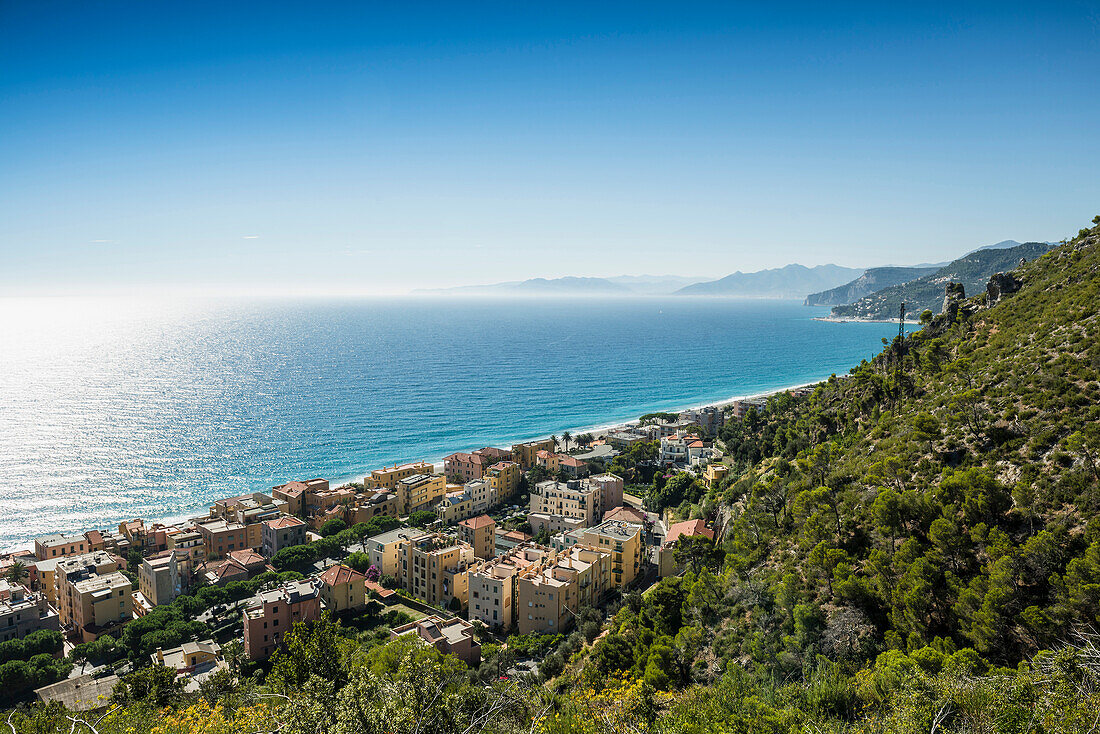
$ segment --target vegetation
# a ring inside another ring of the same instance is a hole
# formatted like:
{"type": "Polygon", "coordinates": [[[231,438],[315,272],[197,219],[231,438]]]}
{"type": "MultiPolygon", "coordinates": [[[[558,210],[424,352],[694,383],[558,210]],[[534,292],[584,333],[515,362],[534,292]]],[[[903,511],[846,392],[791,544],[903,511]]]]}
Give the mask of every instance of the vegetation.
{"type": "MultiPolygon", "coordinates": [[[[675,474],[653,481],[651,502],[707,515],[720,535],[717,544],[681,539],[675,552],[686,573],[624,596],[603,631],[598,611],[582,611],[575,630],[564,636],[511,637],[506,647],[486,643],[485,663],[475,671],[412,640],[366,644],[355,630],[325,620],[317,626],[296,626],[287,645],[295,654],[276,658],[269,675],[191,695],[161,686],[154,672],[131,682],[95,731],[306,732],[647,732],[860,733],[973,732],[1065,734],[1095,730],[1100,703],[1100,648],[1087,629],[1100,623],[1100,319],[1100,217],[1075,240],[1016,270],[1021,290],[988,308],[983,295],[964,304],[957,317],[930,315],[921,331],[887,345],[881,354],[820,386],[806,399],[780,395],[720,432],[734,471],[711,491],[675,474]],[[537,675],[509,673],[519,656],[541,657],[537,675]]],[[[77,728],[57,707],[32,706],[10,715],[15,731],[68,732],[77,728]]]]}
{"type": "Polygon", "coordinates": [[[834,306],[832,316],[847,318],[890,319],[897,317],[901,304],[905,302],[908,317],[927,309],[939,314],[944,298],[944,284],[949,281],[962,284],[966,294],[975,295],[984,292],[987,280],[995,273],[1013,270],[1023,257],[1030,260],[1043,256],[1051,247],[1044,243],[1032,242],[1005,249],[986,249],[972,252],[927,275],[896,285],[880,289],[847,305],[834,306]]]}

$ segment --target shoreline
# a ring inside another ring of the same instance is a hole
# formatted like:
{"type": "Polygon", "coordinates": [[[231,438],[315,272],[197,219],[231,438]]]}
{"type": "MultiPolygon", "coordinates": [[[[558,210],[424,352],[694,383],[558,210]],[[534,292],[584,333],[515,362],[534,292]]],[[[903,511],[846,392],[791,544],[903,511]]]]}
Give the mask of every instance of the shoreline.
{"type": "MultiPolygon", "coordinates": [[[[844,317],[821,316],[817,317],[812,317],[812,320],[824,322],[837,323],[856,323],[879,324],[900,324],[900,320],[896,318],[882,319],[866,319],[854,317],[844,317]]],[[[918,327],[921,323],[915,318],[905,320],[905,324],[911,324],[918,327]]]]}
{"type": "MultiPolygon", "coordinates": [[[[711,401],[693,403],[680,407],[673,407],[654,412],[678,413],[687,410],[709,407],[724,407],[738,401],[767,397],[792,390],[816,385],[830,378],[826,377],[816,380],[769,389],[754,393],[736,395],[711,401]]],[[[567,431],[574,436],[589,432],[596,438],[602,437],[614,431],[639,425],[638,418],[625,420],[603,422],[576,428],[569,428],[556,432],[558,436],[567,431]]],[[[206,516],[209,510],[210,503],[202,503],[189,510],[141,518],[149,523],[172,524],[206,516]]],[[[390,464],[381,464],[349,474],[327,478],[332,486],[339,486],[352,482],[360,482],[374,470],[390,464]]],[[[444,454],[428,457],[407,457],[398,463],[414,461],[424,461],[432,464],[438,472],[443,472],[443,460],[445,456],[464,449],[454,448],[444,454]]],[[[550,433],[519,439],[514,443],[521,443],[549,438],[550,433]]],[[[272,487],[264,485],[240,493],[259,492],[269,492],[272,487]]],[[[14,552],[25,548],[12,547],[0,551],[4,553],[14,552]]],[[[512,444],[496,447],[510,449],[512,444]]],[[[78,531],[83,532],[94,528],[83,528],[78,531]]],[[[297,477],[297,479],[309,479],[314,477],[297,477]]],[[[295,478],[287,478],[282,481],[291,481],[295,478]]]]}

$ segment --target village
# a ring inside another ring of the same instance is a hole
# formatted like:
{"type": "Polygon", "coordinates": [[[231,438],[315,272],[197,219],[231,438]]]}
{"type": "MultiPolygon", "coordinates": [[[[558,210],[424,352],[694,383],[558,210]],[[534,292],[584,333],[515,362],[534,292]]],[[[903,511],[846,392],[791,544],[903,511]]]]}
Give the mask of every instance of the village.
{"type": "Polygon", "coordinates": [[[295,624],[332,618],[389,639],[411,636],[477,669],[483,644],[517,648],[512,675],[534,670],[538,638],[566,633],[586,620],[602,621],[607,604],[684,569],[684,539],[715,539],[704,518],[675,518],[670,508],[656,513],[611,468],[649,466],[649,473],[684,474],[708,488],[728,475],[714,438],[725,419],[764,405],[759,398],[669,414],[652,414],[633,424],[575,438],[569,435],[448,455],[441,463],[413,462],[375,469],[361,481],[332,487],[327,479],[290,480],[269,490],[216,500],[207,514],[171,524],[127,520],[114,529],[38,536],[32,548],[6,555],[0,563],[0,658],[5,642],[22,640],[70,663],[23,673],[20,682],[41,701],[58,700],[77,710],[96,707],[126,673],[148,665],[170,668],[191,691],[212,676],[246,674],[266,664],[295,624]]]}

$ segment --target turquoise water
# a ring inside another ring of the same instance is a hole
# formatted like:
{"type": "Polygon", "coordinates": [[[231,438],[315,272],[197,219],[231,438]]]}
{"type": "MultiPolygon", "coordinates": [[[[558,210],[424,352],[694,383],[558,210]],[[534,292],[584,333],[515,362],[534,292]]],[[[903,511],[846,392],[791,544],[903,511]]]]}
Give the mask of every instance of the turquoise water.
{"type": "Polygon", "coordinates": [[[0,493],[0,548],[12,548],[43,532],[112,526],[129,517],[172,518],[202,510],[213,499],[311,476],[345,479],[394,461],[440,458],[448,453],[632,419],[647,411],[678,408],[810,382],[843,372],[881,348],[880,338],[897,332],[888,324],[839,324],[811,320],[827,311],[792,302],[685,298],[525,301],[392,298],[388,299],[188,302],[56,299],[0,300],[0,493]]]}

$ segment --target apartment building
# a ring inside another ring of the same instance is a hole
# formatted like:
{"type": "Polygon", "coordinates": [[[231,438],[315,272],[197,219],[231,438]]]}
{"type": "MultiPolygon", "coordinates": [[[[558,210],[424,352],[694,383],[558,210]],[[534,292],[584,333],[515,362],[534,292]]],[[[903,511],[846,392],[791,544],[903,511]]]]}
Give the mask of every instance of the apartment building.
{"type": "Polygon", "coordinates": [[[708,436],[715,436],[722,425],[724,418],[724,412],[722,408],[715,406],[709,406],[705,407],[691,409],[681,412],[679,415],[680,420],[688,422],[700,427],[708,436]]]}
{"type": "Polygon", "coordinates": [[[321,583],[321,597],[327,609],[336,612],[365,608],[367,598],[366,593],[366,575],[342,564],[337,564],[329,568],[318,577],[321,583]]]}
{"type": "Polygon", "coordinates": [[[472,510],[473,503],[472,498],[464,486],[453,489],[457,485],[447,485],[448,490],[442,501],[436,506],[435,510],[440,519],[447,524],[453,524],[470,517],[474,514],[472,510]]]}
{"type": "Polygon", "coordinates": [[[458,538],[473,547],[475,557],[485,560],[495,556],[495,538],[496,522],[490,517],[484,514],[464,520],[458,524],[458,538]]]}
{"type": "Polygon", "coordinates": [[[613,561],[611,552],[605,549],[575,546],[558,554],[542,567],[530,568],[518,574],[516,581],[516,629],[521,634],[562,632],[572,624],[580,608],[587,605],[596,605],[613,584],[613,561]]]}
{"type": "Polygon", "coordinates": [[[193,567],[205,561],[205,545],[201,534],[195,527],[171,528],[167,534],[167,549],[184,552],[189,556],[193,567]]]}
{"type": "Polygon", "coordinates": [[[383,575],[390,576],[400,579],[401,547],[407,543],[418,541],[422,538],[430,536],[428,532],[414,528],[398,528],[367,539],[365,543],[371,564],[377,567],[383,575]]]}
{"type": "Polygon", "coordinates": [[[400,578],[403,586],[413,597],[431,605],[448,605],[455,598],[464,606],[467,600],[468,584],[468,568],[477,562],[472,546],[453,537],[437,533],[400,545],[400,578]]]}
{"type": "Polygon", "coordinates": [[[435,469],[431,463],[423,462],[414,462],[376,470],[364,479],[364,484],[369,488],[395,490],[399,481],[417,474],[423,474],[430,475],[434,473],[435,469]]]}
{"type": "Polygon", "coordinates": [[[506,554],[481,564],[470,571],[468,583],[468,617],[471,621],[479,620],[489,628],[498,631],[507,631],[513,629],[516,621],[515,617],[516,581],[520,573],[531,568],[541,568],[554,555],[547,549],[527,543],[519,545],[506,554]]]}
{"type": "Polygon", "coordinates": [[[624,487],[624,479],[616,475],[608,473],[588,477],[585,481],[589,486],[599,488],[599,506],[601,515],[623,505],[624,487]]]}
{"type": "Polygon", "coordinates": [[[481,478],[491,462],[485,457],[477,453],[456,452],[444,458],[444,474],[449,479],[456,477],[464,482],[481,478]]]}
{"type": "Polygon", "coordinates": [[[489,467],[484,477],[489,480],[492,490],[496,494],[497,502],[503,503],[511,499],[518,489],[522,472],[518,463],[509,460],[498,462],[489,467]]]}
{"type": "Polygon", "coordinates": [[[348,508],[346,520],[349,526],[359,523],[364,523],[372,518],[382,516],[398,517],[400,513],[399,501],[396,494],[387,490],[370,490],[357,494],[352,505],[348,508]]]}
{"type": "Polygon", "coordinates": [[[275,589],[261,592],[258,598],[243,611],[244,641],[245,652],[249,659],[254,661],[268,658],[281,643],[284,635],[298,622],[319,621],[324,606],[321,596],[322,583],[316,579],[306,579],[287,583],[275,589]]]}
{"type": "Polygon", "coordinates": [[[697,437],[687,434],[676,433],[671,435],[661,437],[659,459],[661,464],[679,464],[686,465],[688,461],[688,444],[698,440],[697,437]]]}
{"type": "Polygon", "coordinates": [[[548,438],[539,440],[512,445],[512,455],[511,460],[517,463],[523,471],[527,470],[535,466],[537,455],[539,451],[545,451],[552,452],[556,450],[555,442],[548,438]]]}
{"type": "Polygon", "coordinates": [[[600,486],[580,480],[571,480],[564,482],[551,480],[537,483],[530,491],[529,502],[530,521],[536,533],[544,526],[550,527],[550,532],[558,532],[566,527],[590,526],[599,519],[602,505],[600,494],[600,486]],[[540,527],[536,528],[536,520],[540,527]]]}
{"type": "Polygon", "coordinates": [[[217,586],[223,586],[234,581],[244,581],[265,572],[274,570],[265,557],[255,550],[249,549],[242,549],[228,552],[225,558],[219,561],[206,564],[204,577],[207,583],[217,586]]]}
{"type": "Polygon", "coordinates": [[[407,636],[414,636],[431,645],[444,655],[453,655],[474,669],[481,663],[480,644],[475,638],[472,625],[465,620],[458,618],[447,619],[437,616],[430,616],[393,629],[390,636],[391,641],[407,636]]]}
{"type": "Polygon", "coordinates": [[[52,608],[44,594],[32,592],[20,584],[14,584],[5,579],[0,579],[0,643],[21,638],[40,629],[60,630],[59,614],[52,608]]]}
{"type": "Polygon", "coordinates": [[[243,524],[233,521],[227,521],[223,519],[216,519],[198,524],[197,529],[203,541],[205,557],[208,562],[225,557],[229,552],[252,547],[247,542],[247,531],[243,524]]]}
{"type": "Polygon", "coordinates": [[[36,558],[42,560],[82,554],[89,552],[90,550],[87,538],[81,534],[66,535],[61,533],[54,533],[34,539],[34,549],[36,558]]]}
{"type": "Polygon", "coordinates": [[[414,474],[398,481],[395,490],[402,515],[406,515],[422,510],[429,510],[433,508],[442,500],[446,493],[446,481],[443,476],[428,474],[414,474]]]}
{"type": "Polygon", "coordinates": [[[622,588],[631,584],[641,570],[645,550],[643,541],[644,525],[626,522],[618,520],[608,520],[596,526],[587,528],[581,531],[582,542],[590,546],[612,552],[612,579],[615,585],[622,588]]]}
{"type": "Polygon", "coordinates": [[[535,465],[546,470],[552,476],[557,476],[559,472],[560,468],[561,455],[551,450],[541,450],[536,453],[535,465]]]}
{"type": "Polygon", "coordinates": [[[269,559],[284,548],[300,545],[306,543],[306,534],[307,524],[299,518],[290,516],[285,516],[265,521],[262,528],[261,542],[262,554],[269,559]]]}
{"type": "Polygon", "coordinates": [[[169,550],[155,556],[144,559],[138,569],[139,593],[152,607],[171,603],[182,593],[190,574],[190,560],[186,552],[169,550]]]}
{"type": "Polygon", "coordinates": [[[55,572],[56,596],[58,600],[59,624],[64,631],[84,642],[92,641],[105,632],[112,632],[133,617],[132,584],[119,570],[119,559],[106,552],[99,551],[82,555],[67,557],[58,562],[55,572]]]}
{"type": "Polygon", "coordinates": [[[285,512],[299,517],[304,513],[309,495],[323,492],[329,489],[329,481],[320,477],[315,479],[300,481],[296,480],[272,488],[271,496],[276,500],[288,503],[285,512]]]}
{"type": "Polygon", "coordinates": [[[533,536],[518,530],[513,530],[509,531],[499,527],[495,529],[494,536],[495,551],[496,555],[501,555],[509,552],[524,543],[531,541],[533,536]]]}

